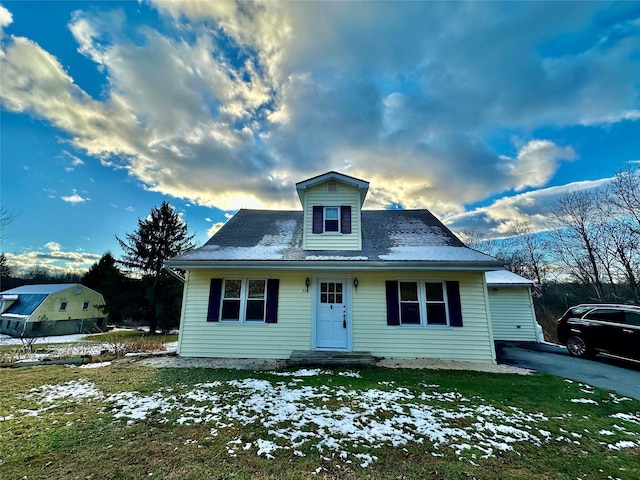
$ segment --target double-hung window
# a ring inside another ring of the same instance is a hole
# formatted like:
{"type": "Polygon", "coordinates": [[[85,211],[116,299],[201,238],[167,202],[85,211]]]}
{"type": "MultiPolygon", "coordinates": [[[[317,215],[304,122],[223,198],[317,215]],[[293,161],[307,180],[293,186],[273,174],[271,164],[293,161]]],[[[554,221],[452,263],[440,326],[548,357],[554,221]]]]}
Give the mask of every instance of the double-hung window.
{"type": "Polygon", "coordinates": [[[266,288],[266,279],[224,279],[222,291],[222,307],[220,310],[220,321],[251,322],[265,322],[266,288]]]}
{"type": "Polygon", "coordinates": [[[340,218],[339,211],[340,211],[338,207],[324,207],[324,232],[340,232],[340,218]]]}
{"type": "Polygon", "coordinates": [[[428,326],[440,325],[445,326],[449,325],[449,315],[446,294],[446,287],[444,282],[406,281],[397,281],[398,289],[399,319],[399,325],[428,326]]]}
{"type": "Polygon", "coordinates": [[[352,231],[351,205],[335,206],[327,206],[313,205],[312,222],[312,234],[322,234],[327,233],[334,234],[338,233],[351,235],[352,231]]]}

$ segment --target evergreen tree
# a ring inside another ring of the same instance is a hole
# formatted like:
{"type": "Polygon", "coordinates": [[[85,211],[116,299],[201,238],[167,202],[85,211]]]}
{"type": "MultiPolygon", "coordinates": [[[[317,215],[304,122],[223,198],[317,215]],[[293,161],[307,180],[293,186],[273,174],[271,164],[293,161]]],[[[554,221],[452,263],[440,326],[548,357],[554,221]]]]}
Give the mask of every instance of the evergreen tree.
{"type": "Polygon", "coordinates": [[[169,203],[163,202],[159,208],[154,207],[147,218],[138,220],[138,228],[134,233],[126,234],[125,240],[116,237],[124,252],[124,256],[119,262],[135,274],[141,275],[145,291],[145,316],[149,324],[151,334],[155,334],[158,325],[165,332],[178,325],[182,287],[181,283],[163,270],[164,262],[170,258],[193,248],[193,235],[188,235],[187,226],[169,203]]]}
{"type": "Polygon", "coordinates": [[[100,308],[109,315],[110,322],[116,324],[121,324],[126,315],[127,307],[126,299],[127,295],[130,291],[128,279],[121,272],[117,266],[116,261],[113,257],[110,252],[106,252],[98,262],[93,264],[81,280],[82,284],[102,294],[105,299],[106,304],[100,308]]]}

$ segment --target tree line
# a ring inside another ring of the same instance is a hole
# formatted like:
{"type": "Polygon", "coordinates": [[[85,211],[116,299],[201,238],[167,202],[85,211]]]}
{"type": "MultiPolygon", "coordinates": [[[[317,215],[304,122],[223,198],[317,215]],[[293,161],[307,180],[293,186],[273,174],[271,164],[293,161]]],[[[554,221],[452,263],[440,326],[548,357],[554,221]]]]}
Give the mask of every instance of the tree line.
{"type": "Polygon", "coordinates": [[[492,240],[472,230],[463,232],[464,239],[475,248],[505,260],[508,269],[539,284],[547,286],[561,284],[572,286],[571,292],[580,291],[581,302],[640,303],[640,164],[629,165],[617,173],[613,180],[603,187],[586,190],[569,191],[561,196],[554,204],[542,230],[535,233],[530,218],[516,222],[503,240],[492,240]]]}
{"type": "Polygon", "coordinates": [[[132,233],[126,234],[124,239],[116,238],[125,254],[119,259],[115,259],[109,251],[83,275],[71,274],[52,275],[40,266],[21,276],[15,276],[4,254],[0,254],[0,269],[2,288],[7,289],[25,284],[48,283],[80,283],[101,293],[105,299],[104,311],[109,317],[109,322],[116,325],[129,324],[149,326],[150,333],[154,334],[158,331],[167,332],[179,326],[183,283],[163,267],[166,260],[194,248],[192,241],[194,236],[187,233],[187,225],[169,203],[163,202],[160,207],[154,207],[148,217],[138,220],[137,229],[132,233]]]}

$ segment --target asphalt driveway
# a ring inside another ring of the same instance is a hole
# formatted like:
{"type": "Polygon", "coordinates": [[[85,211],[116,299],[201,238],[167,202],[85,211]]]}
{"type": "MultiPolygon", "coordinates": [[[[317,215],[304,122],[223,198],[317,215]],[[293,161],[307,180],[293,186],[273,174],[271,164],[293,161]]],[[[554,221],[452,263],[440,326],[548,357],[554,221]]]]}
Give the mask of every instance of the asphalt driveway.
{"type": "Polygon", "coordinates": [[[616,392],[620,394],[640,400],[640,363],[626,362],[599,355],[592,359],[583,359],[572,357],[568,354],[565,348],[561,346],[523,342],[504,342],[500,341],[495,343],[498,363],[525,368],[552,374],[616,392]]]}

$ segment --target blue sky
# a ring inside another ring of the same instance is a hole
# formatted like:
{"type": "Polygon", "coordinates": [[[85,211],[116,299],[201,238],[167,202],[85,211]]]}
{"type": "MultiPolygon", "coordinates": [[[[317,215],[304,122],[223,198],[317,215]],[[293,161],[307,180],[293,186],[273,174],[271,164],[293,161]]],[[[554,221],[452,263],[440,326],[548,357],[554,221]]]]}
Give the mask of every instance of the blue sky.
{"type": "Polygon", "coordinates": [[[116,239],[136,229],[137,221],[165,199],[176,207],[201,245],[238,208],[299,209],[294,183],[334,169],[371,182],[366,208],[428,208],[455,231],[472,228],[503,236],[514,220],[527,217],[540,229],[554,200],[566,191],[603,185],[627,163],[640,161],[640,5],[636,2],[324,2],[56,2],[0,1],[1,202],[15,217],[2,233],[2,250],[18,270],[39,266],[55,271],[84,270],[108,251],[121,256],[116,239]]]}

